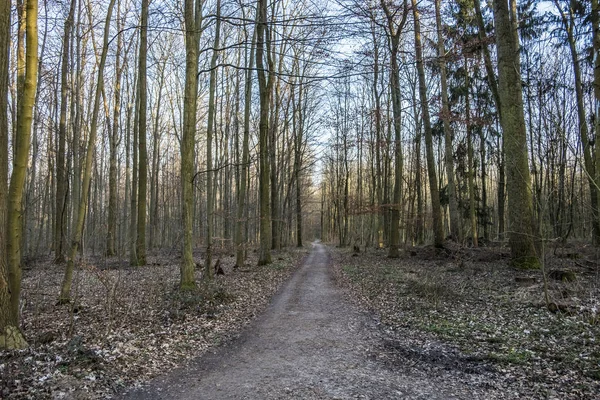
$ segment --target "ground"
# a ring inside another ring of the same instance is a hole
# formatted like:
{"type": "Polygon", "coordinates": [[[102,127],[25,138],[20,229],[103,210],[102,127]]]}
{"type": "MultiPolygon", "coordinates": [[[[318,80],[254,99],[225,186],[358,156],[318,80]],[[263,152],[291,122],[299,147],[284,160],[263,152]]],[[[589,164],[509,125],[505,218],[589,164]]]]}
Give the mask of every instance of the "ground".
{"type": "Polygon", "coordinates": [[[238,339],[154,381],[149,385],[124,395],[122,399],[130,400],[153,399],[385,399],[479,399],[502,398],[502,391],[488,387],[484,380],[456,380],[454,371],[447,373],[442,370],[425,373],[411,365],[412,360],[398,368],[379,359],[385,352],[382,331],[373,315],[353,305],[335,283],[327,248],[319,243],[314,243],[310,256],[278,294],[264,314],[238,339]]]}
{"type": "Polygon", "coordinates": [[[229,262],[216,284],[182,295],[176,289],[176,267],[159,265],[138,269],[92,266],[79,271],[78,301],[66,308],[53,305],[60,279],[60,268],[26,271],[25,333],[34,338],[32,347],[26,351],[0,353],[1,398],[27,398],[222,399],[595,399],[600,391],[600,346],[596,340],[600,331],[597,309],[600,296],[596,250],[584,246],[547,248],[542,271],[520,271],[509,266],[507,249],[499,245],[473,249],[449,245],[443,250],[426,247],[406,249],[400,259],[388,259],[384,250],[335,249],[316,242],[302,263],[302,251],[275,255],[276,263],[268,267],[249,267],[234,271],[229,262]]]}
{"type": "MultiPolygon", "coordinates": [[[[179,264],[176,255],[167,253],[149,257],[149,266],[129,268],[125,259],[89,257],[75,273],[72,304],[58,306],[57,301],[64,268],[44,260],[30,261],[24,272],[22,309],[23,329],[30,346],[26,351],[0,351],[0,399],[98,399],[111,397],[129,387],[138,385],[218,345],[237,333],[262,312],[272,296],[288,278],[306,254],[305,249],[274,253],[274,263],[265,267],[256,267],[256,254],[250,251],[248,263],[244,268],[233,269],[234,258],[226,253],[216,255],[225,271],[225,275],[217,275],[214,284],[183,293],[178,290],[179,264]]],[[[201,280],[202,268],[197,268],[196,279],[201,280]]]]}
{"type": "Polygon", "coordinates": [[[505,391],[504,398],[561,399],[595,399],[600,391],[600,320],[598,314],[600,299],[600,269],[597,263],[599,250],[582,244],[565,245],[557,243],[546,247],[542,271],[524,271],[509,267],[509,249],[499,245],[477,248],[459,247],[448,244],[444,250],[422,247],[407,249],[400,259],[388,259],[385,250],[367,250],[358,254],[342,249],[334,252],[334,267],[338,283],[346,288],[352,299],[363,308],[370,310],[380,319],[388,336],[384,344],[387,361],[390,365],[398,367],[411,363],[418,369],[425,371],[442,368],[459,372],[457,379],[484,379],[487,385],[505,391]],[[546,286],[548,297],[544,296],[546,286]]]}

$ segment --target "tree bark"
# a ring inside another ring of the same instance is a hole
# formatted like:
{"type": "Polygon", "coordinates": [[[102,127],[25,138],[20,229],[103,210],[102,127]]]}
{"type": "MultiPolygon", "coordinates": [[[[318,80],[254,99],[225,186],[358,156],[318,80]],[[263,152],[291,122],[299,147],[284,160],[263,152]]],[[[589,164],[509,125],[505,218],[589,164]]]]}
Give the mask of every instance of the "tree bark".
{"type": "Polygon", "coordinates": [[[465,108],[467,139],[467,156],[468,164],[467,168],[468,180],[469,206],[469,217],[472,243],[473,247],[478,247],[478,236],[476,207],[475,194],[475,173],[474,152],[473,143],[474,139],[472,131],[471,120],[470,91],[470,85],[468,61],[466,56],[464,68],[465,72],[465,108]]]}
{"type": "MultiPolygon", "coordinates": [[[[8,256],[8,244],[10,232],[7,225],[9,212],[7,207],[9,198],[8,175],[8,139],[9,135],[8,114],[9,55],[10,47],[10,1],[0,3],[0,349],[14,349],[25,348],[27,344],[19,329],[18,298],[14,298],[15,294],[12,290],[11,283],[11,271],[14,267],[10,262],[8,256]],[[17,306],[15,314],[14,305],[15,301],[17,306]]],[[[37,81],[34,75],[32,82],[37,81]]],[[[38,33],[32,30],[32,35],[38,33]]],[[[37,56],[37,44],[35,50],[37,56]]]]}
{"type": "Polygon", "coordinates": [[[247,183],[247,178],[249,167],[249,148],[250,122],[252,91],[252,72],[254,65],[254,54],[256,42],[256,30],[252,34],[251,48],[248,57],[245,86],[244,101],[244,122],[242,146],[242,155],[239,193],[237,198],[236,229],[235,238],[236,236],[236,266],[241,267],[244,265],[246,252],[245,251],[245,244],[247,241],[245,225],[247,225],[247,205],[246,201],[247,183]]]}
{"type": "Polygon", "coordinates": [[[147,139],[147,58],[148,38],[148,6],[149,0],[142,0],[140,28],[139,69],[139,117],[138,121],[139,125],[139,170],[138,185],[137,226],[136,253],[137,260],[136,265],[146,265],[146,231],[147,197],[147,170],[148,166],[147,147],[146,143],[147,139]]]}
{"type": "Polygon", "coordinates": [[[402,184],[403,164],[401,138],[402,133],[401,126],[401,107],[400,74],[398,62],[398,55],[401,35],[407,19],[408,11],[408,6],[407,1],[403,1],[401,19],[396,27],[394,27],[394,17],[395,13],[390,10],[385,0],[381,0],[381,4],[387,19],[388,37],[391,51],[390,62],[390,81],[392,102],[393,122],[395,135],[394,139],[394,152],[395,174],[393,197],[391,209],[391,220],[390,237],[388,257],[393,258],[399,257],[400,226],[399,228],[402,191],[402,184]]]}
{"type": "Polygon", "coordinates": [[[412,0],[415,34],[415,47],[417,62],[417,69],[419,84],[419,90],[423,116],[426,150],[426,154],[428,174],[432,207],[433,226],[434,234],[434,245],[437,247],[443,247],[444,237],[443,226],[440,203],[438,182],[437,178],[435,157],[433,145],[433,137],[427,95],[427,91],[423,61],[421,38],[419,13],[416,4],[416,0],[412,0]]]}
{"type": "Polygon", "coordinates": [[[97,133],[98,117],[102,91],[104,86],[104,71],[108,50],[111,18],[115,0],[111,0],[108,6],[105,22],[102,52],[98,68],[97,82],[90,125],[89,140],[86,155],[82,186],[81,200],[78,207],[77,214],[77,221],[73,236],[72,243],[66,269],[61,288],[59,302],[64,303],[70,301],[70,297],[74,264],[82,238],[92,172],[93,158],[97,133]]]}
{"type": "Polygon", "coordinates": [[[517,40],[516,27],[511,19],[507,0],[494,0],[494,16],[496,28],[499,80],[499,95],[502,108],[501,114],[501,122],[504,138],[505,158],[507,171],[507,185],[509,217],[509,243],[511,250],[512,265],[523,268],[539,268],[540,264],[534,243],[534,227],[531,192],[531,182],[527,151],[527,147],[520,72],[519,44],[517,40]]]}
{"type": "Polygon", "coordinates": [[[215,99],[217,72],[217,63],[219,55],[220,37],[220,26],[221,22],[220,18],[221,4],[221,0],[217,0],[216,9],[216,17],[215,36],[213,46],[213,52],[210,65],[209,99],[208,106],[207,145],[206,149],[207,165],[207,178],[206,182],[207,204],[207,220],[206,243],[205,278],[209,280],[213,280],[212,255],[212,239],[214,227],[214,203],[213,182],[214,176],[212,159],[213,155],[212,145],[215,121],[215,107],[216,109],[215,99]]]}
{"type": "Polygon", "coordinates": [[[119,29],[117,36],[117,44],[115,66],[116,71],[115,74],[114,100],[112,121],[112,130],[108,132],[109,136],[109,182],[108,205],[107,234],[106,255],[111,256],[115,255],[115,248],[117,217],[117,160],[118,146],[120,109],[121,95],[121,78],[123,67],[120,61],[122,46],[122,36],[120,32],[121,23],[120,22],[120,3],[117,6],[117,22],[119,29]]]}
{"type": "MultiPolygon", "coordinates": [[[[37,0],[27,0],[24,25],[26,47],[24,65],[23,86],[18,105],[16,138],[13,143],[14,151],[13,166],[7,200],[6,235],[6,248],[8,279],[8,290],[10,294],[10,305],[8,315],[9,324],[5,326],[0,336],[0,348],[23,348],[28,345],[19,330],[19,309],[22,266],[21,267],[22,204],[31,140],[31,133],[38,72],[38,30],[37,23],[38,5],[37,0]]],[[[8,56],[8,51],[4,54],[8,56]]]]}
{"type": "MultiPolygon", "coordinates": [[[[269,181],[270,177],[269,164],[269,148],[268,144],[269,138],[269,108],[273,83],[272,74],[273,67],[269,56],[268,65],[268,69],[265,69],[264,59],[265,53],[265,37],[268,36],[267,29],[267,0],[257,0],[257,28],[256,63],[259,86],[260,108],[259,131],[259,207],[260,220],[259,222],[260,242],[258,265],[265,265],[271,263],[271,239],[270,202],[269,181]],[[266,73],[268,70],[268,79],[266,73]]],[[[266,46],[269,50],[270,45],[267,40],[266,46]]]]}
{"type": "Polygon", "coordinates": [[[598,0],[592,0],[592,12],[591,16],[593,33],[593,56],[594,78],[593,82],[594,92],[595,127],[596,139],[596,149],[595,153],[596,161],[595,179],[596,183],[596,188],[600,193],[600,145],[599,147],[598,142],[600,131],[600,9],[598,0]]]}
{"type": "Polygon", "coordinates": [[[461,224],[456,193],[456,187],[454,177],[453,146],[452,139],[453,135],[450,124],[451,112],[449,104],[446,63],[446,53],[442,28],[440,0],[435,0],[435,6],[437,33],[438,61],[440,72],[442,106],[441,117],[443,122],[444,136],[444,152],[447,183],[447,192],[449,200],[450,228],[450,235],[453,241],[462,241],[461,224]]]}
{"type": "Polygon", "coordinates": [[[185,0],[184,7],[185,30],[186,64],[184,104],[184,121],[181,144],[181,158],[182,214],[183,236],[182,261],[180,269],[180,288],[185,290],[195,287],[194,269],[195,265],[192,252],[193,248],[193,220],[192,222],[194,204],[193,187],[193,176],[195,145],[198,80],[198,49],[200,36],[201,16],[201,6],[202,0],[185,0]]]}
{"type": "Polygon", "coordinates": [[[56,194],[54,226],[54,263],[61,263],[65,261],[63,251],[66,223],[67,181],[68,179],[65,162],[65,155],[67,128],[68,79],[69,60],[69,56],[71,52],[70,43],[71,32],[73,28],[76,0],[72,0],[67,18],[64,25],[63,42],[61,66],[61,91],[60,116],[58,136],[58,146],[56,158],[56,194]]]}
{"type": "Polygon", "coordinates": [[[600,167],[600,165],[594,165],[594,159],[592,153],[592,145],[590,141],[587,123],[582,80],[580,63],[573,31],[575,23],[572,9],[570,8],[567,16],[561,6],[558,0],[553,1],[560,14],[561,18],[567,37],[573,65],[578,120],[579,124],[579,136],[583,147],[584,157],[584,165],[590,190],[591,209],[592,217],[592,237],[594,245],[600,246],[600,217],[598,207],[598,193],[599,189],[595,180],[596,174],[596,167],[600,167]]]}

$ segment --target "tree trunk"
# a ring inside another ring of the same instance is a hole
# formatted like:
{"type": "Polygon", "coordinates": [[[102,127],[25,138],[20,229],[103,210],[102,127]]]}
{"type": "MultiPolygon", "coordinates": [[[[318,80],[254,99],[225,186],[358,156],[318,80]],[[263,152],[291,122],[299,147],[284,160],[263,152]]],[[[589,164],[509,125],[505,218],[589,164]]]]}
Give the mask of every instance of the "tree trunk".
{"type": "Polygon", "coordinates": [[[181,157],[182,213],[183,237],[182,262],[180,269],[180,289],[192,289],[195,285],[194,269],[195,265],[192,252],[193,248],[193,216],[194,198],[193,177],[195,145],[198,78],[198,49],[200,36],[201,16],[201,6],[202,0],[185,0],[184,7],[185,29],[186,62],[184,112],[184,120],[181,144],[181,157]]]}
{"type": "Polygon", "coordinates": [[[146,265],[146,225],[147,203],[147,169],[148,165],[147,148],[146,142],[147,138],[147,54],[148,42],[147,38],[148,28],[148,6],[149,0],[142,0],[140,28],[139,69],[139,117],[138,121],[139,125],[139,170],[138,185],[137,228],[136,251],[137,260],[136,265],[146,265]]]}
{"type": "Polygon", "coordinates": [[[384,11],[387,21],[387,33],[389,40],[391,53],[390,62],[390,81],[392,102],[393,122],[395,135],[394,146],[395,177],[392,206],[391,205],[390,237],[388,257],[393,258],[399,257],[400,226],[399,228],[402,191],[402,184],[403,164],[401,140],[401,109],[400,72],[397,58],[399,52],[400,38],[408,16],[408,5],[406,0],[403,3],[402,8],[401,19],[395,28],[394,17],[396,13],[390,10],[388,4],[385,0],[381,0],[380,4],[384,11]]]}
{"type": "MultiPolygon", "coordinates": [[[[22,92],[19,96],[16,137],[13,143],[14,151],[13,167],[8,190],[6,225],[6,249],[8,280],[8,290],[10,294],[10,306],[2,304],[3,314],[8,315],[8,320],[4,322],[0,336],[0,348],[23,348],[28,345],[19,330],[19,308],[22,266],[21,267],[22,204],[31,138],[32,123],[38,73],[38,30],[37,23],[38,5],[37,0],[27,0],[24,25],[26,46],[22,92]]],[[[4,54],[8,57],[8,48],[6,48],[4,54]]]]}
{"type": "MultiPolygon", "coordinates": [[[[302,106],[303,98],[303,84],[301,80],[299,84],[297,111],[294,103],[292,113],[294,128],[294,177],[296,189],[295,197],[296,199],[296,243],[297,247],[303,247],[302,228],[302,210],[300,173],[302,161],[303,124],[302,106]]],[[[295,101],[293,88],[292,90],[292,101],[295,101]]]]}
{"type": "Polygon", "coordinates": [[[519,44],[517,40],[516,27],[511,19],[507,0],[494,0],[494,16],[496,28],[499,80],[499,95],[502,108],[500,116],[504,138],[505,156],[507,172],[507,187],[509,206],[509,243],[511,250],[512,263],[516,266],[524,268],[539,268],[539,261],[534,244],[534,226],[531,193],[531,182],[527,151],[527,147],[520,72],[519,44]]]}
{"type": "Polygon", "coordinates": [[[425,137],[427,165],[432,207],[433,226],[434,234],[434,245],[442,248],[444,240],[443,224],[442,220],[435,158],[433,146],[433,138],[427,96],[427,91],[423,61],[420,27],[419,13],[417,9],[416,0],[412,0],[415,32],[415,46],[417,62],[417,68],[419,83],[419,88],[423,117],[425,137]]]}
{"type": "Polygon", "coordinates": [[[450,227],[450,235],[453,241],[462,241],[460,216],[456,194],[456,187],[454,179],[454,168],[453,155],[452,132],[450,124],[451,114],[449,103],[446,64],[446,50],[444,45],[444,41],[441,17],[440,0],[435,0],[435,6],[437,33],[438,59],[440,71],[442,106],[441,117],[443,121],[444,135],[444,150],[445,164],[447,183],[447,193],[449,201],[450,227]]]}
{"type": "Polygon", "coordinates": [[[216,31],[213,46],[213,52],[210,67],[211,69],[210,74],[208,111],[207,140],[206,154],[207,160],[207,178],[206,182],[207,204],[207,225],[205,271],[205,278],[209,280],[213,280],[212,255],[212,239],[214,227],[214,205],[213,180],[214,176],[212,159],[213,153],[212,145],[215,120],[215,108],[216,76],[217,72],[216,69],[219,53],[218,48],[220,44],[220,22],[221,0],[217,0],[216,9],[216,24],[215,29],[216,31]]]}
{"type": "Polygon", "coordinates": [[[122,36],[120,32],[120,3],[117,7],[117,23],[119,28],[119,32],[117,38],[117,44],[115,66],[116,71],[115,76],[114,99],[112,123],[112,131],[108,131],[109,137],[109,182],[108,205],[107,234],[106,255],[111,256],[115,255],[115,242],[117,219],[117,164],[119,127],[121,92],[121,78],[123,67],[120,62],[121,51],[122,47],[122,36]]]}
{"type": "MultiPolygon", "coordinates": [[[[8,249],[7,244],[9,235],[13,232],[8,231],[7,224],[9,212],[7,208],[9,188],[7,184],[8,180],[8,117],[7,113],[8,107],[9,62],[10,40],[10,1],[4,1],[0,6],[0,349],[14,349],[25,348],[27,344],[19,329],[18,294],[16,299],[10,283],[12,279],[11,270],[15,267],[8,258],[8,249]],[[15,301],[17,306],[15,314],[14,305],[15,301]]],[[[37,28],[33,27],[31,35],[37,35],[37,28]]],[[[32,82],[37,82],[34,74],[32,82]]],[[[37,60],[34,59],[34,63],[37,69],[37,60]]],[[[37,43],[35,49],[37,57],[37,43]]],[[[35,72],[30,70],[30,74],[35,72]]]]}
{"type": "MultiPolygon", "coordinates": [[[[257,0],[257,31],[256,62],[259,86],[260,108],[259,131],[259,184],[260,244],[258,265],[265,265],[271,263],[271,255],[270,251],[271,243],[271,236],[269,178],[270,180],[268,139],[269,131],[269,108],[271,96],[273,80],[272,76],[273,68],[270,56],[268,62],[268,79],[264,63],[265,47],[265,37],[268,37],[267,28],[267,0],[257,0]]],[[[266,47],[270,48],[269,40],[267,40],[266,47]]]]}
{"type": "Polygon", "coordinates": [[[58,138],[58,146],[56,158],[56,193],[54,231],[54,263],[60,263],[64,262],[64,256],[63,251],[65,233],[67,192],[67,180],[68,178],[65,163],[65,155],[67,128],[68,77],[69,60],[69,56],[71,52],[70,43],[71,32],[73,28],[74,14],[75,10],[76,0],[72,0],[67,18],[64,25],[63,42],[61,66],[61,92],[60,115],[58,138]]]}
{"type": "Polygon", "coordinates": [[[87,148],[83,178],[81,198],[77,212],[77,222],[73,235],[72,243],[66,269],[61,288],[59,302],[64,303],[70,301],[70,296],[74,263],[82,238],[90,185],[98,122],[98,117],[102,91],[104,86],[104,69],[106,61],[109,43],[110,23],[115,0],[111,0],[108,6],[104,29],[104,34],[102,51],[98,69],[97,83],[93,106],[92,116],[90,124],[89,142],[87,148]]]}
{"type": "Polygon", "coordinates": [[[470,90],[470,84],[468,62],[466,56],[464,68],[465,72],[465,112],[466,120],[467,142],[467,156],[468,164],[467,168],[468,180],[469,204],[469,217],[472,243],[473,247],[478,247],[478,236],[475,193],[475,170],[474,155],[473,140],[474,140],[471,123],[470,90]]]}
{"type": "Polygon", "coordinates": [[[594,245],[600,246],[600,226],[598,206],[598,189],[595,179],[596,173],[595,169],[600,166],[595,166],[592,154],[592,145],[590,141],[587,123],[580,63],[573,31],[575,23],[572,8],[569,8],[568,17],[564,12],[558,0],[553,0],[560,14],[567,37],[570,51],[572,59],[575,87],[580,140],[583,146],[584,158],[584,165],[590,191],[592,222],[592,237],[594,245]]]}
{"type": "Polygon", "coordinates": [[[242,146],[242,154],[240,184],[237,200],[236,237],[236,266],[241,267],[244,265],[245,257],[245,245],[247,241],[246,231],[248,206],[246,202],[247,178],[249,167],[249,148],[250,122],[252,91],[252,72],[254,65],[254,55],[256,40],[256,31],[252,36],[251,48],[248,57],[245,86],[244,101],[244,122],[242,146]]]}
{"type": "Polygon", "coordinates": [[[591,16],[593,32],[593,46],[594,78],[593,82],[594,92],[595,127],[596,141],[596,149],[595,153],[596,159],[596,173],[595,177],[596,183],[596,188],[600,193],[600,148],[598,140],[599,140],[600,128],[600,9],[598,0],[592,0],[592,14],[591,16]]]}

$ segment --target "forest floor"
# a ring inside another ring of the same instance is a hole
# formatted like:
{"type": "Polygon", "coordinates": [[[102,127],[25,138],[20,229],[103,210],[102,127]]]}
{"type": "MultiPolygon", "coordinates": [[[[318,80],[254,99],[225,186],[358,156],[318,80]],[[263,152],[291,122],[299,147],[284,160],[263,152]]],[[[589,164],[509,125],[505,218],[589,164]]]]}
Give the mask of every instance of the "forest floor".
{"type": "Polygon", "coordinates": [[[478,382],[491,390],[503,391],[503,399],[599,399],[600,387],[600,269],[597,250],[583,245],[572,245],[568,247],[548,248],[544,260],[550,312],[546,304],[542,271],[526,271],[510,268],[508,249],[498,246],[437,250],[431,247],[408,248],[399,259],[389,259],[385,250],[371,249],[355,254],[350,249],[338,249],[332,254],[337,281],[361,308],[371,310],[379,321],[385,336],[379,358],[393,368],[418,370],[427,375],[454,374],[460,382],[478,382]]]}
{"type": "MultiPolygon", "coordinates": [[[[481,372],[474,377],[456,369],[446,370],[447,363],[432,363],[432,367],[426,370],[416,366],[415,359],[400,353],[396,364],[390,363],[390,349],[386,346],[389,335],[373,314],[352,303],[335,281],[329,249],[320,243],[313,243],[311,254],[283,287],[263,314],[245,330],[240,337],[165,375],[138,389],[124,394],[123,400],[261,399],[301,399],[305,400],[326,399],[408,399],[432,400],[443,399],[507,399],[504,387],[491,385],[496,377],[484,362],[455,359],[458,364],[476,369],[481,372]]],[[[414,343],[408,339],[401,343],[409,350],[414,343]]],[[[368,269],[370,265],[366,264],[360,268],[368,269]]]]}
{"type": "MultiPolygon", "coordinates": [[[[148,256],[149,265],[136,268],[129,267],[127,261],[110,258],[88,258],[82,267],[75,270],[72,305],[56,305],[64,269],[64,265],[54,265],[48,261],[30,262],[23,273],[22,306],[22,319],[25,336],[31,346],[26,350],[0,352],[0,399],[94,399],[111,397],[129,387],[138,385],[181,364],[187,359],[201,354],[234,336],[263,310],[273,295],[296,268],[307,251],[302,249],[273,253],[274,263],[264,267],[256,267],[256,254],[250,253],[248,263],[244,268],[233,269],[235,259],[227,255],[219,256],[225,275],[217,275],[212,285],[199,284],[196,290],[183,293],[178,290],[179,264],[174,255],[148,256]]],[[[195,278],[200,282],[202,273],[198,268],[195,278]]]]}

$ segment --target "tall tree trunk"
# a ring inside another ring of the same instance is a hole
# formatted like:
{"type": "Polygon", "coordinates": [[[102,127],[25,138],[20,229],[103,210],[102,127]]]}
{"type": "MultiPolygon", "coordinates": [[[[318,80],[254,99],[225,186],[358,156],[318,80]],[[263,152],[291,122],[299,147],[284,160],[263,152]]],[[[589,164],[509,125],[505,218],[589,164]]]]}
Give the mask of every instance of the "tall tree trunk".
{"type": "Polygon", "coordinates": [[[55,263],[60,263],[64,262],[64,256],[63,251],[65,233],[67,192],[67,175],[65,161],[67,126],[68,81],[69,57],[71,52],[70,43],[71,32],[73,28],[76,0],[72,0],[67,18],[64,25],[63,42],[61,66],[61,92],[60,115],[58,138],[58,146],[56,158],[56,193],[54,231],[54,259],[55,263]]]}
{"type": "Polygon", "coordinates": [[[385,208],[383,200],[383,188],[382,180],[383,176],[382,169],[381,152],[383,139],[382,138],[381,128],[382,124],[381,119],[381,94],[378,87],[380,74],[379,65],[379,46],[377,34],[375,30],[375,25],[373,24],[371,30],[373,45],[373,84],[372,88],[375,102],[374,118],[375,132],[375,146],[373,147],[375,158],[374,160],[376,172],[373,177],[374,179],[374,190],[377,204],[376,225],[377,234],[376,245],[377,248],[384,248],[384,220],[383,216],[385,212],[385,208]]]}
{"type": "Polygon", "coordinates": [[[538,268],[540,264],[534,243],[534,227],[531,192],[531,182],[527,151],[527,147],[520,72],[520,62],[518,37],[516,30],[515,21],[511,21],[511,14],[506,0],[494,0],[494,16],[496,28],[499,80],[499,95],[502,108],[501,115],[507,173],[507,185],[510,232],[509,237],[512,261],[515,266],[526,268],[538,268]]]}
{"type": "Polygon", "coordinates": [[[136,75],[135,85],[134,116],[132,144],[132,165],[131,163],[132,170],[130,202],[129,240],[129,262],[130,266],[138,266],[137,247],[137,222],[138,214],[137,210],[138,200],[138,153],[139,147],[138,143],[139,139],[139,104],[140,100],[139,89],[139,85],[136,75]]]}
{"type": "Polygon", "coordinates": [[[471,120],[470,91],[470,85],[468,61],[467,57],[465,57],[465,63],[464,67],[465,75],[465,108],[467,139],[467,156],[468,164],[467,168],[468,180],[469,204],[469,217],[472,243],[473,247],[478,247],[478,236],[475,193],[475,173],[474,152],[473,143],[474,139],[472,131],[471,120]]]}
{"type": "MultiPolygon", "coordinates": [[[[296,243],[297,247],[303,247],[302,226],[302,212],[301,189],[301,182],[300,178],[301,174],[302,154],[303,130],[303,118],[302,107],[304,86],[302,80],[299,82],[298,101],[297,109],[294,103],[292,113],[294,128],[294,177],[296,189],[295,198],[296,196],[296,243]]],[[[292,87],[292,101],[295,102],[294,93],[292,87]]]]}
{"type": "Polygon", "coordinates": [[[118,148],[119,126],[121,94],[121,78],[123,67],[120,62],[122,43],[120,11],[120,0],[117,6],[117,23],[118,27],[116,56],[115,65],[115,76],[114,99],[112,122],[112,130],[108,132],[109,136],[109,181],[107,231],[106,255],[111,256],[115,255],[115,242],[117,219],[117,158],[118,148]]]}
{"type": "Polygon", "coordinates": [[[77,221],[75,229],[72,235],[72,243],[66,269],[61,288],[59,300],[62,303],[69,302],[71,289],[74,264],[83,234],[84,223],[88,200],[97,131],[99,111],[102,91],[104,86],[104,69],[108,50],[111,18],[115,0],[111,0],[108,6],[104,29],[103,45],[98,70],[97,82],[90,125],[89,140],[86,155],[81,197],[77,212],[77,221]]]}
{"type": "Polygon", "coordinates": [[[454,168],[453,155],[452,132],[450,124],[451,112],[449,104],[446,63],[446,51],[444,41],[441,17],[441,9],[440,0],[435,0],[436,25],[437,29],[438,60],[440,71],[442,106],[441,117],[443,121],[444,135],[444,152],[447,183],[447,191],[449,202],[450,226],[450,235],[453,241],[462,241],[460,217],[456,193],[456,187],[454,179],[454,168]]]}
{"type": "Polygon", "coordinates": [[[21,105],[25,83],[26,67],[25,43],[26,21],[26,0],[16,0],[17,16],[17,43],[16,66],[16,70],[17,102],[16,106],[17,110],[17,122],[13,128],[13,157],[15,156],[17,151],[19,138],[17,133],[18,129],[18,125],[19,115],[22,109],[21,105]]]}
{"type": "Polygon", "coordinates": [[[483,128],[480,131],[480,155],[481,177],[481,209],[485,217],[482,222],[483,226],[483,237],[487,243],[489,241],[489,222],[490,218],[487,203],[487,173],[486,140],[483,128]]]}
{"type": "Polygon", "coordinates": [[[434,245],[437,247],[443,247],[444,237],[443,224],[442,220],[435,157],[433,143],[433,137],[427,95],[427,91],[423,61],[421,38],[419,13],[417,9],[416,0],[412,0],[415,32],[415,46],[417,62],[417,68],[419,83],[419,90],[422,109],[425,137],[427,166],[431,198],[434,236],[434,245]]]}
{"type": "Polygon", "coordinates": [[[147,74],[148,22],[148,6],[149,0],[142,0],[140,28],[139,67],[139,117],[138,121],[139,125],[139,163],[137,221],[137,232],[136,251],[137,261],[136,265],[146,265],[146,226],[147,204],[147,170],[148,166],[147,147],[146,143],[147,137],[147,74]]]}
{"type": "Polygon", "coordinates": [[[184,120],[181,145],[181,168],[183,243],[182,254],[182,261],[180,269],[180,289],[189,289],[195,286],[194,270],[195,266],[192,252],[193,248],[193,220],[192,222],[194,204],[193,171],[194,167],[197,101],[198,81],[198,52],[201,24],[201,6],[202,0],[185,0],[184,6],[185,30],[186,61],[184,111],[184,120]]]}
{"type": "Polygon", "coordinates": [[[153,142],[152,165],[150,195],[150,210],[149,214],[150,220],[150,230],[149,247],[151,248],[156,247],[157,243],[158,217],[158,205],[159,181],[158,177],[159,173],[160,153],[160,129],[162,101],[160,101],[165,81],[166,57],[159,69],[158,101],[156,101],[155,118],[153,130],[153,142]]]}
{"type": "MultiPolygon", "coordinates": [[[[475,10],[475,14],[478,30],[478,34],[479,40],[483,43],[482,50],[488,83],[493,96],[499,118],[501,118],[502,107],[498,89],[498,84],[487,43],[488,39],[485,30],[485,26],[479,0],[474,2],[475,10]]],[[[498,235],[501,240],[504,238],[505,214],[505,174],[504,151],[504,141],[499,139],[498,153],[498,178],[497,189],[498,211],[498,235]]]]}
{"type": "MultiPolygon", "coordinates": [[[[38,30],[37,23],[38,5],[37,0],[27,0],[24,25],[26,46],[23,81],[23,87],[18,105],[16,139],[13,143],[14,149],[13,167],[8,188],[6,226],[6,249],[8,280],[8,290],[10,294],[10,305],[7,314],[8,320],[0,334],[0,348],[23,348],[28,345],[19,330],[19,309],[22,268],[21,264],[22,206],[22,202],[30,147],[32,123],[38,73],[38,30]]],[[[8,47],[5,53],[8,57],[8,47]]],[[[3,304],[2,309],[7,305],[3,304]]]]}
{"type": "Polygon", "coordinates": [[[209,280],[213,280],[212,255],[212,239],[214,227],[214,202],[213,183],[214,175],[212,159],[213,155],[212,145],[215,120],[215,99],[217,71],[217,63],[219,55],[220,37],[220,26],[221,22],[220,18],[221,4],[221,0],[217,0],[216,9],[216,17],[215,36],[213,46],[213,52],[210,67],[209,99],[208,110],[207,141],[206,153],[207,161],[207,178],[206,182],[207,204],[207,220],[206,243],[205,278],[209,280]]]}
{"type": "Polygon", "coordinates": [[[390,63],[391,67],[390,76],[390,80],[393,114],[393,122],[395,134],[395,138],[394,145],[395,177],[393,199],[393,204],[391,208],[391,222],[390,239],[388,256],[392,258],[399,258],[400,226],[399,228],[402,191],[402,183],[403,165],[401,139],[401,109],[400,74],[397,56],[399,52],[400,38],[408,16],[408,5],[406,0],[403,2],[401,20],[395,28],[394,17],[395,13],[389,9],[388,4],[385,0],[381,0],[381,4],[387,19],[388,36],[390,43],[391,54],[390,63]]]}
{"type": "Polygon", "coordinates": [[[270,50],[270,41],[264,39],[268,37],[267,26],[267,0],[257,0],[257,32],[256,61],[259,87],[260,107],[259,130],[259,213],[260,248],[259,252],[258,265],[265,265],[271,263],[271,255],[270,251],[271,245],[270,197],[269,186],[270,173],[269,168],[269,149],[268,144],[269,126],[269,108],[271,96],[273,80],[272,74],[273,68],[270,56],[268,62],[268,69],[265,68],[264,58],[265,56],[265,45],[268,53],[270,50]],[[268,70],[268,78],[266,73],[268,70]]]}
{"type": "Polygon", "coordinates": [[[250,52],[248,56],[245,86],[244,101],[244,121],[242,147],[242,153],[240,185],[237,201],[236,228],[236,266],[241,267],[244,265],[245,257],[245,244],[247,240],[246,232],[248,207],[246,202],[247,178],[249,167],[249,147],[250,125],[250,120],[252,93],[252,72],[254,65],[254,55],[256,40],[256,29],[253,33],[250,52]]]}
{"type": "MultiPolygon", "coordinates": [[[[11,270],[15,266],[9,263],[7,242],[10,232],[7,225],[9,212],[7,208],[8,204],[8,138],[9,134],[8,115],[9,56],[10,46],[10,1],[0,3],[0,349],[6,349],[25,348],[27,344],[19,329],[18,298],[16,298],[17,306],[17,313],[14,312],[15,295],[11,286],[11,270]]],[[[34,76],[33,82],[37,81],[34,76]]],[[[37,44],[34,49],[37,51],[37,44]]]]}

